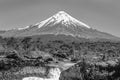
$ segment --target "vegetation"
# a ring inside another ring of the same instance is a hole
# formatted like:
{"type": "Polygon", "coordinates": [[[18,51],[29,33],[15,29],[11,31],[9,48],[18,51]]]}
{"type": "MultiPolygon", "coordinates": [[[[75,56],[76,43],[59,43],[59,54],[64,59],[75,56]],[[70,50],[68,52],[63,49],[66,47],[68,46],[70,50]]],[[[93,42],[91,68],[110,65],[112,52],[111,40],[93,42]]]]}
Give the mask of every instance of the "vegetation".
{"type": "MultiPolygon", "coordinates": [[[[26,66],[36,66],[34,67],[44,66],[49,63],[56,60],[61,61],[62,61],[66,60],[75,62],[80,61],[82,61],[79,63],[67,70],[62,73],[60,80],[119,80],[120,78],[120,68],[119,70],[120,64],[120,42],[104,41],[91,41],[83,39],[81,40],[73,40],[69,39],[72,41],[66,40],[64,39],[66,38],[60,39],[56,39],[58,38],[51,39],[40,37],[26,37],[16,38],[12,37],[8,38],[4,38],[0,37],[0,71],[3,76],[5,72],[9,72],[9,70],[13,74],[26,66]]],[[[8,75],[12,74],[10,73],[6,74],[8,75]]]]}
{"type": "Polygon", "coordinates": [[[62,73],[60,79],[61,80],[119,80],[120,78],[120,71],[119,67],[120,69],[120,65],[119,61],[116,65],[113,66],[112,64],[107,64],[107,66],[104,66],[104,64],[100,65],[99,65],[96,63],[93,64],[89,63],[83,59],[81,62],[67,70],[63,72],[62,73]]]}

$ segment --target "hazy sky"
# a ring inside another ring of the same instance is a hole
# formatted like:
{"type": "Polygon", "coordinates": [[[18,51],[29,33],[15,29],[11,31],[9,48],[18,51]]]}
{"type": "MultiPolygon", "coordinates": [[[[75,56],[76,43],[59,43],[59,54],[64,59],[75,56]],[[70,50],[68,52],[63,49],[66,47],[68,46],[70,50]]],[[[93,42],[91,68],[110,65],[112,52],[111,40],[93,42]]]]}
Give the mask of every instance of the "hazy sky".
{"type": "Polygon", "coordinates": [[[46,19],[60,11],[62,11],[61,10],[66,12],[75,18],[87,24],[93,28],[97,29],[104,32],[107,32],[120,37],[120,0],[0,0],[0,29],[3,30],[15,28],[22,27],[24,27],[28,25],[34,24],[41,21],[46,19]]]}

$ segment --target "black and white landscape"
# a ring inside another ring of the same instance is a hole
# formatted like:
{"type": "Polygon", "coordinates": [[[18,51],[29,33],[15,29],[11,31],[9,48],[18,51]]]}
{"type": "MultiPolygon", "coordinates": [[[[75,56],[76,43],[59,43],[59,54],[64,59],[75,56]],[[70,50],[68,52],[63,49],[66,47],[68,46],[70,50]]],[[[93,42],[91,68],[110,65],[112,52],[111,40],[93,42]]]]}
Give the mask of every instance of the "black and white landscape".
{"type": "Polygon", "coordinates": [[[59,11],[58,13],[47,19],[34,25],[26,26],[28,27],[15,29],[0,32],[1,37],[0,38],[0,80],[119,80],[120,78],[120,38],[117,37],[107,33],[99,31],[90,27],[84,23],[70,16],[70,15],[63,11],[59,11]]]}
{"type": "Polygon", "coordinates": [[[120,80],[120,35],[119,31],[120,19],[119,15],[120,13],[119,6],[120,0],[0,0],[0,80],[120,80]]]}

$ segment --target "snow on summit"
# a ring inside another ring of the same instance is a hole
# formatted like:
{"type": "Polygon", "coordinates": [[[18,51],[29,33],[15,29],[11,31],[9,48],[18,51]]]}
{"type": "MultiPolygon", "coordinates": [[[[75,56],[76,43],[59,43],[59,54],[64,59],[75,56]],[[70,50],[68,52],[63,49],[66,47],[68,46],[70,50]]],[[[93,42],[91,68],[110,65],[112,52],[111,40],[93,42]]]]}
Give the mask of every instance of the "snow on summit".
{"type": "Polygon", "coordinates": [[[83,26],[87,28],[91,28],[89,26],[82,22],[81,22],[74,18],[70,16],[70,15],[63,11],[59,11],[58,13],[47,19],[39,23],[39,28],[43,26],[44,24],[46,26],[50,24],[51,22],[53,26],[54,25],[60,23],[63,25],[67,26],[71,25],[78,26],[83,26]]]}
{"type": "MultiPolygon", "coordinates": [[[[56,24],[60,24],[59,23],[67,27],[69,27],[71,25],[75,26],[79,26],[87,28],[89,28],[91,27],[82,22],[70,16],[70,15],[63,11],[59,11],[58,13],[47,19],[36,24],[34,25],[38,25],[38,28],[40,28],[44,26],[49,26],[47,25],[52,26],[56,24]]],[[[27,29],[30,27],[29,26],[22,28],[18,28],[18,30],[22,30],[27,29]]]]}
{"type": "Polygon", "coordinates": [[[70,15],[63,11],[58,12],[56,15],[52,16],[56,19],[56,23],[62,22],[62,24],[69,25],[73,24],[74,25],[80,25],[81,26],[82,25],[88,28],[90,28],[90,27],[82,22],[81,22],[74,18],[70,16],[70,15]]]}

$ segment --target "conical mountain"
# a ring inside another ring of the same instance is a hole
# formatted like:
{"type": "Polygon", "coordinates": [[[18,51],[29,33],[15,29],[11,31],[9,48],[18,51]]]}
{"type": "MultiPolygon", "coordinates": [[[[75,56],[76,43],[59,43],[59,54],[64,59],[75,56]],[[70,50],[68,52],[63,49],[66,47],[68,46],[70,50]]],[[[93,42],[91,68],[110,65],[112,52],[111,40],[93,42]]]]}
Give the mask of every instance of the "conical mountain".
{"type": "Polygon", "coordinates": [[[28,26],[24,28],[15,29],[13,30],[9,30],[2,34],[1,35],[5,37],[24,37],[28,36],[43,35],[49,34],[56,35],[68,35],[74,37],[82,38],[91,39],[105,39],[116,40],[120,40],[119,38],[110,34],[96,30],[92,28],[84,23],[70,16],[70,15],[63,11],[59,11],[58,13],[47,19],[34,25],[28,26]]]}

